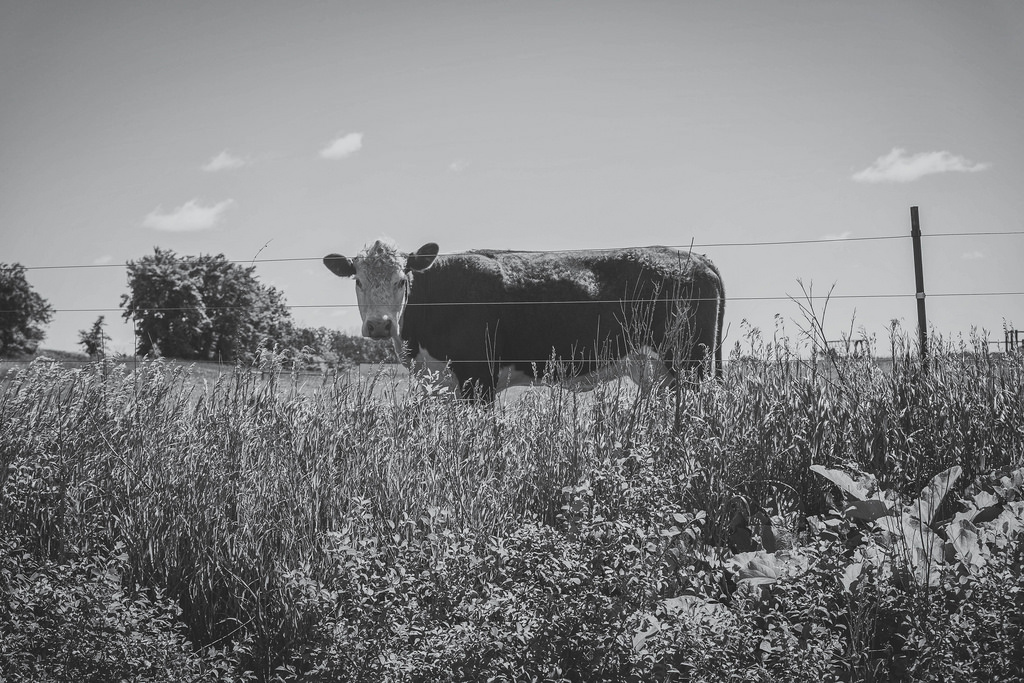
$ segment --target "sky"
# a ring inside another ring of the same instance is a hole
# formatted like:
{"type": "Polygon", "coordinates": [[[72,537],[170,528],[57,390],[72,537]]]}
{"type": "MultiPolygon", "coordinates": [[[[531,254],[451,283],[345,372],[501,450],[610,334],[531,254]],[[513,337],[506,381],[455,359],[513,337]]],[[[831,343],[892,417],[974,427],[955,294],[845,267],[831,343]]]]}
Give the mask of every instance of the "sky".
{"type": "Polygon", "coordinates": [[[726,345],[745,340],[751,326],[770,339],[780,323],[792,339],[807,326],[796,303],[805,288],[834,298],[813,300],[831,340],[848,333],[875,335],[884,352],[892,319],[913,335],[917,324],[909,207],[920,206],[928,326],[951,340],[982,329],[1001,341],[1003,325],[1024,326],[1024,2],[1000,1],[726,2],[468,2],[151,0],[0,0],[0,262],[23,264],[32,287],[57,310],[42,347],[76,351],[79,332],[105,314],[115,351],[132,351],[131,329],[119,315],[128,262],[164,247],[183,255],[216,254],[255,265],[259,280],[283,291],[297,324],[359,332],[353,284],[332,275],[319,260],[330,252],[352,255],[382,235],[409,251],[435,241],[445,253],[477,248],[544,250],[662,245],[692,246],[718,264],[726,287],[726,345]]]}

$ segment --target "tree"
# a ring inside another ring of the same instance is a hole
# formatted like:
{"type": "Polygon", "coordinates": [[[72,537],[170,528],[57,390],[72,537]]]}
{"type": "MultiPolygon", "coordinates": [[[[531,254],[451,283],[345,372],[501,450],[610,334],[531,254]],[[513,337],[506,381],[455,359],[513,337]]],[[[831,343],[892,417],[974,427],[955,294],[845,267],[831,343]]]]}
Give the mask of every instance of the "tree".
{"type": "Polygon", "coordinates": [[[324,327],[314,328],[299,328],[294,329],[287,343],[295,352],[304,351],[315,356],[318,362],[329,367],[345,366],[363,363],[396,362],[391,341],[376,341],[356,336],[351,336],[337,330],[324,327]]]}
{"type": "Polygon", "coordinates": [[[291,328],[290,314],[279,291],[259,282],[253,273],[254,267],[244,267],[230,262],[221,254],[216,256],[180,257],[172,251],[155,248],[154,254],[128,263],[129,293],[122,296],[123,318],[135,321],[137,354],[145,355],[158,350],[164,356],[192,360],[250,360],[261,342],[268,338],[276,340],[287,336],[291,328]]]}
{"type": "Polygon", "coordinates": [[[111,337],[105,333],[105,316],[100,315],[89,330],[79,330],[79,344],[91,358],[102,358],[106,356],[106,343],[111,341],[111,337]]]}
{"type": "Polygon", "coordinates": [[[39,343],[46,336],[43,327],[51,321],[54,311],[47,301],[34,291],[25,276],[26,269],[20,264],[9,264],[0,263],[0,356],[12,356],[34,353],[39,343]]]}
{"type": "Polygon", "coordinates": [[[397,362],[391,340],[381,341],[372,340],[359,336],[352,336],[336,331],[332,331],[328,347],[341,359],[347,359],[355,364],[366,363],[397,362]]]}

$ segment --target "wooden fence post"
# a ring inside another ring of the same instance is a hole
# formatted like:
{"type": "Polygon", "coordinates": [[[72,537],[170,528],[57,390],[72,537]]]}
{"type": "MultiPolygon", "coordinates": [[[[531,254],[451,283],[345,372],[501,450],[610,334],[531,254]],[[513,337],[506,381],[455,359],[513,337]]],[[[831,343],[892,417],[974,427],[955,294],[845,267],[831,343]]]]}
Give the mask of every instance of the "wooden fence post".
{"type": "Polygon", "coordinates": [[[927,341],[928,334],[925,304],[925,297],[922,261],[921,236],[918,207],[911,206],[911,234],[912,238],[915,269],[916,287],[920,348],[920,356],[923,368],[927,369],[928,354],[927,341]]]}

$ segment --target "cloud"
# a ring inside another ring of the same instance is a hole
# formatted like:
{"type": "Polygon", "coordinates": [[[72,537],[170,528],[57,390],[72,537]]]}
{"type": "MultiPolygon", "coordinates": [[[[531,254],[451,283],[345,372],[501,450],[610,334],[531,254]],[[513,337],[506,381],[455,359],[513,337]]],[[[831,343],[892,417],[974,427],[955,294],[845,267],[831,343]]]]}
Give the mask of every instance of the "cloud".
{"type": "Polygon", "coordinates": [[[448,170],[455,173],[460,173],[466,169],[469,165],[469,162],[463,159],[457,159],[448,165],[448,170]]]}
{"type": "Polygon", "coordinates": [[[362,145],[363,133],[349,133],[334,140],[325,147],[318,152],[322,158],[333,160],[346,158],[361,149],[362,145]]]}
{"type": "Polygon", "coordinates": [[[203,171],[212,172],[236,169],[246,165],[246,161],[233,155],[225,150],[209,160],[202,168],[203,171]]]}
{"type": "Polygon", "coordinates": [[[975,260],[984,259],[985,255],[983,252],[975,250],[975,251],[966,252],[962,254],[962,258],[966,260],[975,260]]]}
{"type": "Polygon", "coordinates": [[[209,207],[202,206],[194,199],[169,212],[165,212],[159,207],[145,216],[142,226],[157,230],[173,232],[199,231],[212,228],[219,222],[224,212],[235,202],[230,198],[209,207]]]}
{"type": "Polygon", "coordinates": [[[107,254],[98,257],[92,261],[92,265],[105,265],[111,263],[113,259],[112,255],[107,254]]]}
{"type": "Polygon", "coordinates": [[[821,239],[830,241],[835,240],[843,240],[847,239],[852,235],[851,231],[846,231],[836,234],[828,234],[824,235],[821,239]]]}
{"type": "Polygon", "coordinates": [[[977,163],[947,151],[925,152],[911,155],[903,148],[893,148],[888,154],[880,157],[869,167],[852,175],[853,181],[870,183],[887,182],[908,182],[916,180],[926,175],[948,172],[978,172],[990,167],[990,163],[977,163]]]}

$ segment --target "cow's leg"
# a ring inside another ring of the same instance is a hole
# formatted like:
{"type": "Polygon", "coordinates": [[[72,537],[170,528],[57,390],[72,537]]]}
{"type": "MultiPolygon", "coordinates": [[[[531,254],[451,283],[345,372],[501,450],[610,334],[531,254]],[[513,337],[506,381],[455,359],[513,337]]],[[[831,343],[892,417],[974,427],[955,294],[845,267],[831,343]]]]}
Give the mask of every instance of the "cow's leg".
{"type": "Polygon", "coordinates": [[[535,377],[531,374],[518,369],[515,365],[508,364],[506,365],[500,365],[497,374],[496,391],[502,391],[513,387],[522,386],[531,386],[535,384],[535,377]]]}
{"type": "Polygon", "coordinates": [[[488,363],[482,363],[474,361],[464,361],[452,360],[451,366],[457,388],[457,393],[460,399],[467,400],[479,400],[489,404],[494,400],[496,391],[495,384],[495,378],[492,374],[488,363]]]}
{"type": "Polygon", "coordinates": [[[443,387],[458,392],[458,381],[452,371],[449,362],[434,357],[424,348],[420,346],[413,360],[410,370],[412,374],[422,377],[432,383],[436,383],[443,387]]]}
{"type": "Polygon", "coordinates": [[[629,377],[643,392],[648,393],[664,386],[672,386],[676,380],[667,363],[652,349],[644,346],[640,351],[629,354],[625,360],[628,361],[629,377]]]}

